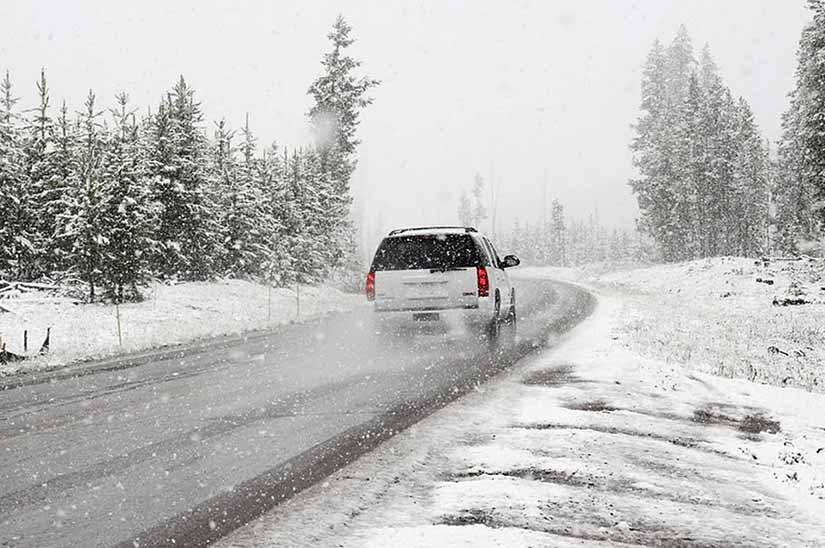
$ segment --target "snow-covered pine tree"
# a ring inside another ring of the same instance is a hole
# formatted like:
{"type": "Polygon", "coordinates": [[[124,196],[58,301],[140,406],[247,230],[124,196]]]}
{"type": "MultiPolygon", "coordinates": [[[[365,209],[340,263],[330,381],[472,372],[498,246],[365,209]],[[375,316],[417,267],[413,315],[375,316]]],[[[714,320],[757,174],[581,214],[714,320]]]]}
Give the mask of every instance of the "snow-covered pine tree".
{"type": "Polygon", "coordinates": [[[267,213],[261,187],[259,161],[256,157],[256,141],[250,128],[248,116],[242,132],[243,140],[239,148],[240,161],[236,160],[232,142],[233,133],[227,130],[223,121],[219,122],[216,134],[216,167],[219,171],[221,208],[221,226],[223,233],[224,274],[237,277],[256,276],[261,274],[263,266],[270,256],[269,241],[272,233],[269,227],[271,220],[267,213]]]}
{"type": "Polygon", "coordinates": [[[795,256],[799,251],[798,241],[812,239],[817,233],[817,224],[812,208],[816,191],[812,180],[808,177],[803,176],[805,172],[804,153],[800,130],[801,116],[798,93],[794,91],[790,96],[791,101],[788,109],[783,115],[783,134],[778,146],[776,171],[777,175],[773,190],[774,202],[776,209],[776,240],[777,252],[795,256]]]}
{"type": "Polygon", "coordinates": [[[685,25],[681,25],[673,41],[667,49],[665,55],[666,77],[665,81],[667,98],[671,111],[677,111],[687,97],[689,80],[696,71],[697,65],[694,55],[692,42],[685,25]]]}
{"type": "Polygon", "coordinates": [[[278,220],[282,230],[278,243],[282,250],[281,254],[272,254],[268,263],[269,276],[280,285],[285,286],[293,285],[299,277],[298,254],[301,253],[305,228],[299,201],[301,194],[301,185],[300,176],[301,161],[297,150],[291,153],[285,146],[280,155],[280,173],[278,179],[278,186],[270,195],[272,206],[278,213],[278,220]]]}
{"type": "Polygon", "coordinates": [[[230,262],[228,250],[230,246],[229,225],[229,217],[234,213],[234,189],[237,173],[236,155],[237,150],[232,143],[236,133],[228,127],[226,120],[222,119],[216,122],[212,141],[210,143],[209,168],[209,192],[214,198],[218,223],[216,231],[219,244],[216,250],[214,259],[216,272],[221,275],[226,275],[230,270],[230,262]]]}
{"type": "Polygon", "coordinates": [[[355,286],[359,287],[363,281],[363,266],[356,244],[356,230],[350,215],[351,199],[349,194],[341,194],[334,176],[322,166],[322,152],[316,147],[305,149],[303,157],[305,180],[312,193],[312,206],[317,213],[312,219],[313,230],[321,246],[324,261],[320,266],[322,271],[328,270],[330,266],[335,268],[337,280],[351,288],[355,286]]]}
{"type": "Polygon", "coordinates": [[[690,257],[692,252],[691,231],[693,187],[690,183],[690,157],[691,135],[685,133],[694,123],[694,108],[698,107],[689,103],[696,98],[691,97],[691,82],[695,77],[696,63],[691,40],[683,24],[665,54],[665,98],[664,125],[659,128],[659,149],[664,159],[662,177],[667,190],[662,196],[664,213],[659,230],[665,255],[671,260],[683,260],[690,257]]]}
{"type": "Polygon", "coordinates": [[[240,202],[243,206],[245,221],[248,227],[246,231],[244,246],[246,257],[243,261],[245,267],[244,272],[249,275],[256,275],[260,273],[260,267],[269,255],[267,244],[266,214],[262,197],[262,190],[259,178],[258,158],[256,157],[257,141],[253,134],[249,125],[249,117],[247,113],[242,133],[242,141],[239,148],[241,156],[238,171],[239,187],[241,191],[241,198],[240,202]]]}
{"type": "Polygon", "coordinates": [[[282,284],[281,270],[282,266],[291,262],[285,240],[285,227],[284,223],[287,213],[287,208],[284,184],[285,179],[284,166],[278,147],[274,143],[264,151],[261,158],[257,165],[257,178],[261,191],[262,206],[265,212],[267,220],[266,232],[267,244],[267,256],[261,266],[260,276],[268,285],[278,285],[282,284]]]}
{"type": "Polygon", "coordinates": [[[462,189],[459,198],[459,203],[457,211],[457,215],[460,223],[464,226],[473,226],[473,212],[472,203],[469,195],[466,189],[462,189]]]}
{"type": "Polygon", "coordinates": [[[303,148],[289,154],[285,151],[285,182],[284,234],[283,241],[286,252],[283,262],[279,265],[282,284],[289,286],[317,282],[325,269],[325,260],[328,250],[324,249],[328,242],[318,236],[316,220],[318,216],[324,213],[319,209],[315,190],[309,182],[318,174],[317,156],[312,158],[303,148]]]}
{"type": "Polygon", "coordinates": [[[825,118],[822,114],[825,110],[825,0],[808,0],[808,6],[813,16],[812,21],[803,29],[797,55],[796,87],[791,94],[791,104],[783,119],[783,135],[779,149],[779,182],[775,190],[779,231],[779,243],[786,252],[797,252],[800,240],[817,239],[822,238],[823,223],[825,223],[825,118]]]}
{"type": "Polygon", "coordinates": [[[58,195],[63,185],[54,176],[55,166],[50,157],[54,150],[54,124],[49,114],[50,99],[45,70],[41,69],[41,76],[37,83],[38,103],[26,123],[24,148],[26,171],[31,199],[29,205],[33,234],[33,244],[35,251],[32,275],[39,276],[50,273],[55,265],[50,259],[49,242],[53,238],[55,216],[51,206],[55,201],[61,199],[58,195]]]}
{"type": "Polygon", "coordinates": [[[484,185],[484,179],[476,172],[471,190],[472,202],[472,215],[475,226],[479,226],[487,217],[487,213],[483,203],[484,185]]]}
{"type": "Polygon", "coordinates": [[[738,149],[734,164],[731,203],[729,214],[731,220],[733,253],[742,256],[757,256],[763,252],[764,242],[764,235],[767,229],[768,217],[768,163],[765,150],[750,107],[744,99],[740,98],[737,105],[737,131],[735,139],[738,149]]]}
{"type": "Polygon", "coordinates": [[[701,256],[703,226],[706,221],[702,206],[707,176],[708,159],[706,137],[702,130],[703,112],[705,97],[697,76],[694,72],[689,78],[686,95],[677,116],[678,123],[675,128],[673,161],[674,167],[672,184],[674,200],[672,240],[676,247],[671,252],[673,258],[679,260],[695,259],[701,256]]]}
{"type": "Polygon", "coordinates": [[[142,144],[147,171],[150,177],[151,200],[159,205],[159,219],[156,234],[158,248],[150,258],[150,265],[154,274],[161,277],[173,277],[179,275],[185,262],[180,239],[180,227],[187,217],[185,204],[186,198],[184,190],[176,181],[174,162],[175,152],[172,137],[171,98],[168,96],[161,100],[155,113],[149,113],[145,122],[142,144]]]}
{"type": "Polygon", "coordinates": [[[801,140],[805,154],[804,176],[810,179],[816,194],[811,208],[818,220],[820,232],[825,221],[825,113],[825,59],[825,0],[808,0],[808,4],[813,13],[813,22],[805,28],[800,46],[807,52],[800,57],[805,62],[798,68],[797,75],[802,97],[802,122],[800,126],[801,140]]]}
{"type": "MultiPolygon", "coordinates": [[[[355,152],[359,143],[356,134],[360,114],[373,100],[366,94],[378,84],[377,80],[364,76],[358,76],[354,73],[362,63],[347,54],[347,50],[355,40],[350,35],[351,29],[342,16],[338,16],[328,37],[331,43],[331,49],[322,59],[322,73],[311,85],[307,93],[314,98],[314,104],[308,113],[316,144],[319,168],[330,185],[331,190],[339,197],[339,204],[345,204],[346,208],[337,208],[327,214],[335,231],[344,232],[352,230],[349,218],[350,192],[350,180],[356,165],[355,152]]],[[[345,249],[340,249],[341,261],[349,263],[355,262],[345,258],[345,249]]],[[[345,246],[349,238],[340,238],[338,242],[345,246]]]]}
{"type": "Polygon", "coordinates": [[[547,265],[552,263],[552,233],[550,224],[545,220],[547,219],[543,218],[537,225],[537,229],[539,236],[537,243],[536,253],[537,259],[537,264],[547,265]]]}
{"type": "Polygon", "coordinates": [[[554,264],[558,266],[568,266],[567,240],[563,206],[558,199],[554,199],[551,208],[551,220],[553,239],[553,254],[554,264]]]}
{"type": "Polygon", "coordinates": [[[299,195],[299,206],[305,219],[304,232],[311,243],[306,243],[303,249],[312,249],[307,256],[307,265],[305,271],[307,282],[316,281],[329,272],[331,267],[343,265],[347,242],[346,234],[349,230],[349,222],[347,216],[350,204],[348,197],[337,193],[336,184],[329,172],[322,168],[320,151],[315,146],[300,150],[301,166],[300,171],[301,191],[299,195]]]}
{"type": "MultiPolygon", "coordinates": [[[[209,189],[207,167],[208,143],[202,129],[203,117],[200,105],[194,98],[194,91],[181,76],[170,95],[171,140],[173,151],[171,176],[179,191],[178,197],[185,200],[177,206],[182,215],[172,223],[180,229],[178,240],[181,245],[183,263],[179,272],[185,279],[204,280],[215,274],[215,252],[218,246],[219,233],[215,215],[216,206],[209,189]]],[[[167,222],[172,220],[167,215],[167,222]]]]}
{"type": "Polygon", "coordinates": [[[36,274],[35,261],[37,253],[29,180],[27,176],[26,159],[18,114],[15,108],[18,98],[14,97],[10,75],[7,71],[0,85],[0,275],[21,279],[30,279],[36,274]]]}
{"type": "Polygon", "coordinates": [[[71,252],[73,245],[72,240],[61,233],[70,221],[77,194],[74,185],[76,181],[71,177],[78,171],[77,154],[78,125],[69,118],[67,103],[63,101],[55,125],[54,140],[54,151],[46,156],[51,165],[49,169],[50,177],[47,196],[42,196],[40,216],[47,217],[51,225],[51,232],[44,235],[46,239],[45,253],[49,270],[61,276],[75,270],[71,252]]]}
{"type": "Polygon", "coordinates": [[[543,251],[543,245],[545,240],[545,236],[542,223],[538,221],[531,225],[531,229],[528,235],[528,243],[530,247],[530,260],[531,264],[540,265],[545,264],[545,257],[543,251]]]}
{"type": "Polygon", "coordinates": [[[728,246],[727,242],[729,226],[727,219],[727,206],[732,174],[735,145],[733,138],[734,122],[730,92],[723,83],[707,44],[703,50],[700,66],[700,80],[705,99],[702,112],[702,120],[698,129],[701,133],[705,148],[704,175],[703,191],[700,193],[698,207],[701,217],[701,235],[700,256],[704,257],[727,253],[728,246]]]}
{"type": "MultiPolygon", "coordinates": [[[[361,62],[348,55],[346,51],[355,41],[350,35],[352,29],[340,14],[334,23],[332,32],[327,35],[332,47],[331,51],[325,54],[321,63],[323,67],[323,74],[314,81],[307,92],[314,98],[315,103],[309,112],[310,121],[316,138],[316,143],[323,153],[335,149],[344,155],[342,160],[350,160],[360,142],[355,136],[361,111],[373,101],[367,94],[369,90],[378,85],[379,81],[364,76],[359,77],[354,74],[355,69],[361,66],[361,62]]],[[[337,181],[343,185],[349,182],[347,178],[337,181]]],[[[345,186],[339,190],[348,191],[345,186]]]]}
{"type": "Polygon", "coordinates": [[[148,155],[148,164],[153,180],[152,198],[162,206],[158,234],[159,249],[153,260],[153,267],[160,276],[202,280],[214,275],[220,236],[214,198],[210,191],[207,168],[208,156],[208,143],[202,129],[203,117],[199,103],[195,101],[194,91],[181,76],[173,89],[161,103],[153,118],[148,155]]]}
{"type": "Polygon", "coordinates": [[[101,262],[101,282],[105,287],[108,296],[115,304],[139,298],[138,287],[149,275],[149,258],[156,248],[156,242],[154,238],[158,209],[151,201],[149,179],[146,170],[146,163],[142,161],[138,126],[133,113],[128,107],[128,95],[121,93],[116,98],[118,107],[111,111],[114,121],[114,130],[109,136],[106,146],[102,172],[102,190],[101,222],[105,235],[100,244],[101,262]]]}
{"type": "MultiPolygon", "coordinates": [[[[637,199],[640,212],[640,224],[660,245],[666,258],[672,252],[667,228],[672,205],[669,173],[670,169],[668,137],[672,117],[669,113],[667,78],[667,66],[665,50],[657,39],[653,45],[644,67],[641,86],[641,115],[634,126],[635,134],[630,148],[634,154],[634,163],[640,176],[629,183],[637,199]]],[[[573,260],[579,262],[579,250],[576,248],[573,260]]],[[[580,242],[576,233],[576,245],[580,242]]]]}
{"type": "Polygon", "coordinates": [[[91,90],[84,103],[84,110],[78,113],[79,128],[77,137],[74,142],[72,168],[69,174],[69,185],[66,202],[67,208],[58,220],[57,237],[65,242],[65,246],[68,251],[67,261],[71,269],[76,271],[82,281],[88,285],[88,298],[90,302],[96,300],[102,272],[102,247],[106,244],[107,236],[103,211],[106,202],[105,189],[103,183],[103,166],[105,137],[100,119],[102,112],[97,110],[95,95],[91,90]]]}
{"type": "Polygon", "coordinates": [[[742,105],[738,105],[722,82],[707,46],[697,67],[689,38],[683,26],[666,51],[657,42],[649,54],[642,81],[642,114],[635,128],[636,134],[631,146],[640,177],[630,182],[641,212],[639,227],[652,236],[664,260],[671,261],[734,253],[753,255],[762,247],[751,234],[759,232],[767,219],[764,182],[768,179],[763,146],[752,120],[742,125],[742,105]],[[747,183],[737,181],[736,169],[737,161],[743,174],[749,166],[747,183]]]}

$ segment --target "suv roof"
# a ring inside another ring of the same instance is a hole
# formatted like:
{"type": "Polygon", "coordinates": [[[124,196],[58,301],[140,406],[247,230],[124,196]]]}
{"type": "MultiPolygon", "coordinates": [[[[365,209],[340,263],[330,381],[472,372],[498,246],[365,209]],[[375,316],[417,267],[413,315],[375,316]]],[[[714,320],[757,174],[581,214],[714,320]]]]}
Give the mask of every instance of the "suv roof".
{"type": "Polygon", "coordinates": [[[422,227],[416,227],[400,228],[391,230],[387,236],[411,235],[415,234],[450,233],[476,233],[477,231],[474,227],[464,226],[426,226],[422,227]]]}

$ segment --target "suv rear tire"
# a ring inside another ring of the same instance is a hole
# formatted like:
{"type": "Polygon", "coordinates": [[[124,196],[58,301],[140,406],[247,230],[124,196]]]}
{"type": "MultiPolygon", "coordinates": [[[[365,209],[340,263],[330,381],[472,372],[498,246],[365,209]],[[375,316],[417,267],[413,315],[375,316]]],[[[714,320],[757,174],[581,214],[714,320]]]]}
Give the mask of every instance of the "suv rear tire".
{"type": "Polygon", "coordinates": [[[501,303],[500,294],[496,292],[494,312],[494,318],[488,322],[484,334],[491,349],[495,349],[498,347],[501,337],[502,322],[501,313],[501,303]]]}
{"type": "Polygon", "coordinates": [[[511,296],[511,304],[509,308],[508,313],[504,320],[505,325],[506,325],[508,344],[513,345],[517,342],[517,318],[516,297],[515,290],[513,290],[511,296]]]}

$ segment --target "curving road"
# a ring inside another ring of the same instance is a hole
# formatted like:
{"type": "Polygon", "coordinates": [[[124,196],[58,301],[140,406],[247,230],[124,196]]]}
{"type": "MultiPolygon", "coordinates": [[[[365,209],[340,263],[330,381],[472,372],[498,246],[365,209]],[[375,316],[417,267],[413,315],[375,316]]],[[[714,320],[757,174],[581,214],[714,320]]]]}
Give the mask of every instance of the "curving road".
{"type": "Polygon", "coordinates": [[[372,312],[366,308],[239,339],[227,338],[90,366],[80,375],[0,390],[0,547],[205,546],[343,466],[546,343],[551,332],[563,332],[590,313],[593,298],[572,286],[553,282],[518,280],[520,343],[493,358],[484,347],[462,336],[415,335],[378,343],[364,328],[372,312]]]}

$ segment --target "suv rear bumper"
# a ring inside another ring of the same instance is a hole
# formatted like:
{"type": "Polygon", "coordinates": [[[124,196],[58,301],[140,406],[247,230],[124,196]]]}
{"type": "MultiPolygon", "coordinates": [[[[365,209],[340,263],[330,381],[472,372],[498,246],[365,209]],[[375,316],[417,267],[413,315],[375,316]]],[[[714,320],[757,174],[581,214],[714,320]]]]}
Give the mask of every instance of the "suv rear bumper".
{"type": "Polygon", "coordinates": [[[477,304],[469,305],[460,308],[450,307],[430,307],[420,308],[416,307],[400,308],[381,308],[378,306],[375,307],[375,312],[381,314],[404,313],[432,312],[443,311],[441,312],[454,311],[468,311],[477,310],[481,307],[477,304]]]}
{"type": "MultiPolygon", "coordinates": [[[[481,302],[471,307],[461,308],[444,308],[432,307],[409,309],[385,309],[375,308],[375,321],[385,326],[400,327],[409,327],[442,324],[446,327],[477,326],[485,325],[492,319],[494,313],[492,304],[481,302]]],[[[482,299],[486,301],[490,299],[482,299]]]]}

